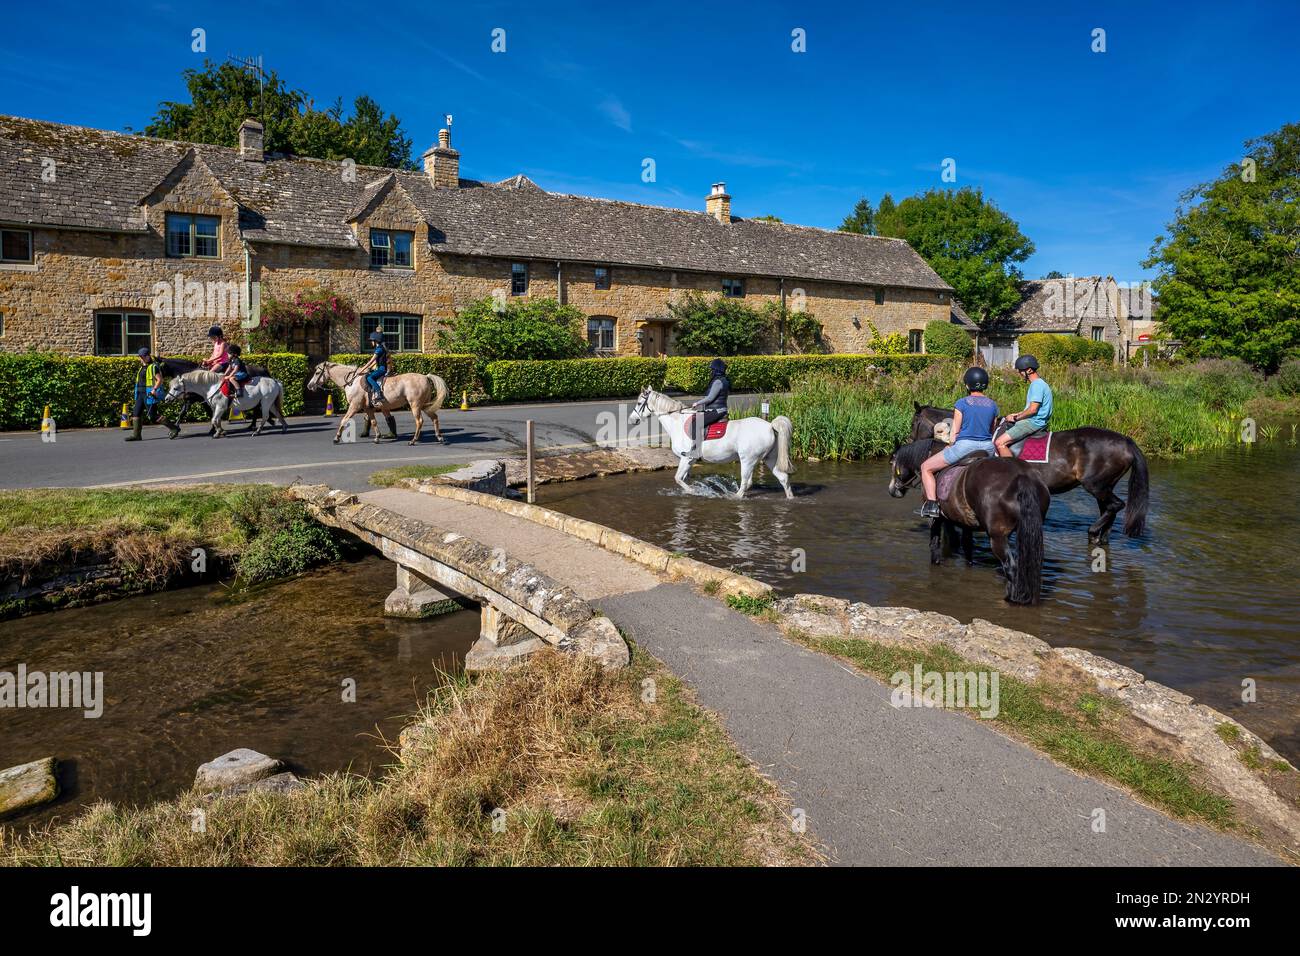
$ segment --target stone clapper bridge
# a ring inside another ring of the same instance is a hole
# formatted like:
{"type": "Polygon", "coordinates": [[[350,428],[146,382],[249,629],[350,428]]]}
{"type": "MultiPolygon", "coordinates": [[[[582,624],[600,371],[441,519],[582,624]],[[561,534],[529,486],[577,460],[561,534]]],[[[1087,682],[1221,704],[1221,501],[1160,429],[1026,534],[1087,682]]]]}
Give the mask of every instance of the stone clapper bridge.
{"type": "MultiPolygon", "coordinates": [[[[611,620],[587,603],[592,598],[653,587],[662,579],[643,565],[599,560],[598,567],[566,566],[573,549],[556,548],[555,532],[566,533],[642,562],[653,546],[601,526],[557,515],[553,528],[538,527],[535,514],[556,514],[506,499],[506,470],[502,461],[482,461],[432,480],[404,482],[405,487],[354,495],[318,485],[293,487],[293,493],[321,523],[344,530],[378,550],[396,564],[396,587],[385,600],[385,615],[421,619],[476,604],[481,608],[480,636],[465,658],[466,671],[479,671],[506,666],[548,646],[592,657],[608,668],[620,668],[630,661],[628,646],[611,620]],[[559,582],[525,557],[552,565],[557,557],[581,589],[559,582]]],[[[672,578],[727,584],[729,592],[768,594],[768,585],[663,552],[656,570],[672,578]]]]}

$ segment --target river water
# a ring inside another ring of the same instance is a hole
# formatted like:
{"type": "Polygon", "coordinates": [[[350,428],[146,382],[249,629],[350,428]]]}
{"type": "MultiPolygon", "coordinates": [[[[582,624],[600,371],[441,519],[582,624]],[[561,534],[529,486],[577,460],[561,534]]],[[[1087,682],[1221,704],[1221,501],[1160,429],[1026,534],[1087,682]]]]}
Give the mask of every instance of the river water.
{"type": "Polygon", "coordinates": [[[463,611],[422,622],[382,618],[383,599],[395,584],[394,564],[374,556],[314,572],[289,581],[240,592],[219,585],[194,587],[0,623],[0,670],[14,672],[21,661],[29,671],[103,671],[105,704],[102,717],[87,720],[80,711],[48,709],[0,709],[0,769],[52,755],[59,759],[65,794],[55,803],[4,822],[24,825],[69,818],[78,808],[98,798],[137,804],[173,796],[191,785],[198,765],[240,746],[283,759],[300,775],[346,770],[368,774],[395,760],[381,740],[392,740],[425,699],[426,690],[457,670],[478,633],[478,612],[463,611]],[[344,702],[345,681],[355,681],[355,702],[344,702]]]}
{"type": "MultiPolygon", "coordinates": [[[[753,498],[739,503],[721,495],[735,488],[736,467],[694,470],[693,494],[681,492],[667,471],[539,487],[537,503],[617,528],[678,552],[755,576],[786,594],[810,592],[947,613],[965,622],[977,617],[1040,636],[1052,645],[1083,647],[1185,692],[1243,722],[1295,762],[1300,762],[1300,609],[1297,605],[1300,529],[1300,451],[1279,441],[1181,460],[1152,462],[1151,517],[1147,537],[1133,541],[1114,530],[1105,572],[1094,571],[1085,531],[1097,515],[1095,500],[1079,489],[1054,499],[1047,520],[1043,602],[1031,608],[1008,605],[985,536],[978,535],[974,567],[955,557],[939,568],[929,565],[927,523],[912,513],[921,503],[916,491],[901,500],[888,497],[888,462],[802,464],[795,476],[796,498],[787,502],[769,476],[753,498]],[[1245,679],[1255,680],[1256,702],[1242,702],[1245,679]],[[795,569],[800,552],[806,557],[806,570],[795,569]]],[[[1127,498],[1126,481],[1116,491],[1127,498]]]]}

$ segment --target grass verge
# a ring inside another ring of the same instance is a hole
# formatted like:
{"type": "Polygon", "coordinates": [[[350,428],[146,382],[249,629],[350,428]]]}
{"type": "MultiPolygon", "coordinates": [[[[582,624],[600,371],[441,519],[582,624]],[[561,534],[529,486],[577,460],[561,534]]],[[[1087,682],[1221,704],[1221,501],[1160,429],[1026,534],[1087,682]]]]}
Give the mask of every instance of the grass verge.
{"type": "MultiPolygon", "coordinates": [[[[1199,783],[1193,764],[1145,751],[1137,739],[1146,736],[1125,725],[1128,718],[1119,706],[1099,695],[1048,682],[1027,683],[1002,672],[999,689],[999,714],[989,722],[1075,770],[1119,784],[1148,804],[1178,818],[1198,821],[1227,830],[1239,824],[1232,801],[1199,783]]],[[[801,634],[788,635],[811,648],[831,655],[886,681],[898,671],[909,672],[920,662],[924,671],[961,672],[988,670],[987,666],[969,662],[945,647],[917,649],[855,639],[809,637],[801,634]]]]}
{"type": "MultiPolygon", "coordinates": [[[[201,485],[164,489],[43,489],[0,491],[0,575],[22,585],[55,577],[81,566],[108,565],[120,578],[119,590],[126,593],[162,588],[192,569],[192,550],[198,546],[209,552],[204,559],[213,569],[232,566],[239,579],[247,584],[291,575],[343,556],[344,544],[334,532],[317,523],[285,489],[269,485],[201,485]]],[[[0,618],[41,608],[24,598],[0,599],[0,618]]]]}
{"type": "Polygon", "coordinates": [[[400,762],[378,781],[338,773],[309,782],[305,789],[290,794],[251,794],[208,801],[194,792],[138,810],[100,802],[70,822],[24,835],[0,830],[0,863],[8,865],[210,866],[243,865],[787,865],[819,862],[816,850],[792,829],[779,793],[734,749],[716,720],[692,702],[679,680],[654,659],[634,647],[631,667],[609,674],[587,659],[555,653],[540,654],[514,670],[454,681],[431,694],[426,710],[412,727],[400,762]],[[206,833],[192,833],[192,809],[206,809],[206,833]],[[496,810],[504,810],[504,828],[492,827],[496,810]]]}
{"type": "Polygon", "coordinates": [[[451,464],[449,465],[409,465],[380,470],[369,476],[369,483],[379,487],[391,487],[406,479],[421,479],[430,478],[449,473],[465,466],[461,464],[451,464]]]}

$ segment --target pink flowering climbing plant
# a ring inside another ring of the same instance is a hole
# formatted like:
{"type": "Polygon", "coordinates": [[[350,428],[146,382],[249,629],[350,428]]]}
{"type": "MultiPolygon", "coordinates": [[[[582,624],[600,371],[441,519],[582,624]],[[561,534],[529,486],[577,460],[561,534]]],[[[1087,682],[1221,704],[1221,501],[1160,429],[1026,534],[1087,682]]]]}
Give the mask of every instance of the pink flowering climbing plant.
{"type": "Polygon", "coordinates": [[[309,326],[326,327],[336,324],[354,325],[358,317],[354,303],[346,296],[322,286],[298,290],[289,300],[272,296],[263,300],[260,324],[254,335],[259,351],[285,348],[294,331],[309,326]]]}

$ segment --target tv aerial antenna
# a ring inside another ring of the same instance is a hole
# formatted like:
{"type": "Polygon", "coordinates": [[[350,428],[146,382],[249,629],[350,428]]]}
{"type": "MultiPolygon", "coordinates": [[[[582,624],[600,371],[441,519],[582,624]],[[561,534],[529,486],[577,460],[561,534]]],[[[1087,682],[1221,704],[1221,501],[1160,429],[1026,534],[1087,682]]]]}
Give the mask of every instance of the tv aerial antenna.
{"type": "Polygon", "coordinates": [[[258,104],[259,120],[265,127],[264,96],[264,88],[267,75],[263,65],[263,57],[260,53],[255,56],[242,57],[227,53],[227,60],[250,72],[257,77],[259,86],[258,93],[258,104]]]}

